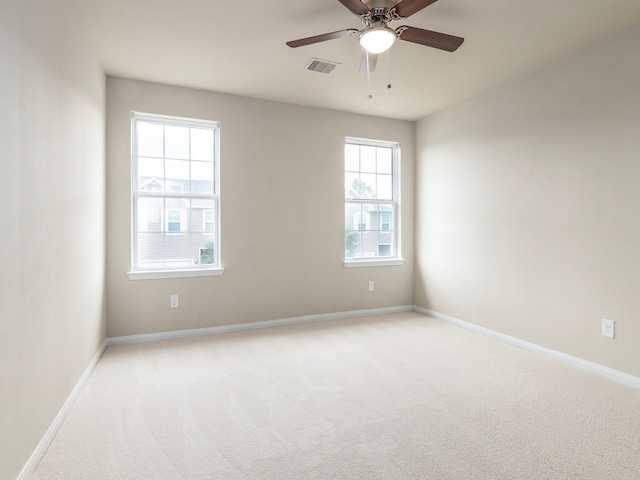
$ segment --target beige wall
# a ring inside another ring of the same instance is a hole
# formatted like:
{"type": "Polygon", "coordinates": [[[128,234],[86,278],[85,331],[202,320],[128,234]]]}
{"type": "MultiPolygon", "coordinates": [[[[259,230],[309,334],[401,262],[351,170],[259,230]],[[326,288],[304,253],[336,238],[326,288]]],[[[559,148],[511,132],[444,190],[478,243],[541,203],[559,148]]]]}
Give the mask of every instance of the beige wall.
{"type": "Polygon", "coordinates": [[[105,338],[104,279],[105,241],[105,177],[104,148],[105,76],[86,45],[82,28],[68,1],[7,0],[2,2],[0,18],[0,142],[2,146],[0,184],[2,194],[0,252],[0,479],[16,478],[105,338]]]}
{"type": "Polygon", "coordinates": [[[107,195],[109,199],[107,215],[107,255],[108,337],[262,321],[306,315],[413,304],[413,165],[414,127],[412,123],[255,100],[215,93],[115,78],[107,78],[107,195]],[[221,122],[221,245],[224,276],[218,277],[129,281],[131,241],[130,170],[130,111],[212,120],[221,122]],[[346,136],[401,142],[403,251],[405,266],[346,269],[343,265],[344,249],[344,141],[346,136]],[[169,309],[170,294],[180,294],[180,309],[169,309]],[[375,293],[367,292],[367,280],[375,280],[375,293]]]}
{"type": "Polygon", "coordinates": [[[416,264],[415,299],[420,306],[635,375],[640,375],[640,112],[640,28],[635,28],[501,87],[417,123],[416,264]],[[617,337],[614,341],[600,336],[601,318],[615,319],[617,337]]]}

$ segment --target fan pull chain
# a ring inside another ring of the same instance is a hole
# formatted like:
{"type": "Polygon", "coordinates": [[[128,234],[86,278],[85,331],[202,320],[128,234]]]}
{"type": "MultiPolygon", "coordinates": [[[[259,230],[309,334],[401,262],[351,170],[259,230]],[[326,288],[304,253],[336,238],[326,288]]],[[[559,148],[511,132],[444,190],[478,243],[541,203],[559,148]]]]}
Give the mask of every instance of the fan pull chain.
{"type": "Polygon", "coordinates": [[[387,64],[388,62],[388,83],[387,88],[390,89],[391,89],[392,85],[391,84],[391,61],[390,50],[391,49],[387,50],[388,59],[387,64]]]}
{"type": "Polygon", "coordinates": [[[367,73],[368,89],[369,93],[368,98],[372,100],[373,97],[371,89],[371,76],[369,60],[369,53],[365,52],[366,57],[367,69],[367,73]]]}

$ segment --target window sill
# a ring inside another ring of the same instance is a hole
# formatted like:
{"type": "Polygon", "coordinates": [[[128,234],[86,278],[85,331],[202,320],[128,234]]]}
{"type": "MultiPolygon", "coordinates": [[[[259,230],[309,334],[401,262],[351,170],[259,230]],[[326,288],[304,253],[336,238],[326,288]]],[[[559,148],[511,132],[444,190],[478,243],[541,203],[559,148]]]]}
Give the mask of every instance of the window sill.
{"type": "Polygon", "coordinates": [[[221,276],[224,272],[224,268],[220,267],[220,268],[197,269],[189,270],[166,270],[144,271],[136,271],[128,272],[127,274],[130,280],[162,279],[169,278],[184,278],[193,277],[216,276],[221,276]]]}
{"type": "Polygon", "coordinates": [[[344,260],[344,267],[348,268],[367,267],[392,266],[399,266],[404,265],[404,259],[382,259],[378,260],[344,260]]]}

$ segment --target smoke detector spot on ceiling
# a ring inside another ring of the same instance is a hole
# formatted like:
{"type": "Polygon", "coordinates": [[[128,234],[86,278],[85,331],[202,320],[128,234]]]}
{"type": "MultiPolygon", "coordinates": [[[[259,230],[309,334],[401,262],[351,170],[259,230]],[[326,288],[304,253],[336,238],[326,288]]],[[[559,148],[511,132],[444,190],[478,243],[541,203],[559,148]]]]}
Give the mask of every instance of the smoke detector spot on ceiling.
{"type": "Polygon", "coordinates": [[[329,61],[312,58],[306,66],[306,70],[328,74],[332,72],[335,68],[339,66],[340,64],[336,62],[331,62],[329,61]]]}

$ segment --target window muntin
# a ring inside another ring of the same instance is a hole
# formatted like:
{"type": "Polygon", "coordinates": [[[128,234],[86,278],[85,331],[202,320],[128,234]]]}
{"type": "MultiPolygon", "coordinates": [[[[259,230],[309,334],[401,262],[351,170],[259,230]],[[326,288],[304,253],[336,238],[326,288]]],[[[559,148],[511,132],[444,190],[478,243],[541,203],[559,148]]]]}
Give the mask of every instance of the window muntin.
{"type": "Polygon", "coordinates": [[[132,272],[196,270],[220,268],[218,203],[219,178],[218,158],[219,128],[218,123],[147,115],[133,113],[132,118],[132,181],[133,223],[132,272]]]}
{"type": "Polygon", "coordinates": [[[398,236],[399,191],[398,180],[399,144],[392,143],[353,139],[347,139],[345,146],[345,261],[371,260],[399,259],[398,236]]]}

